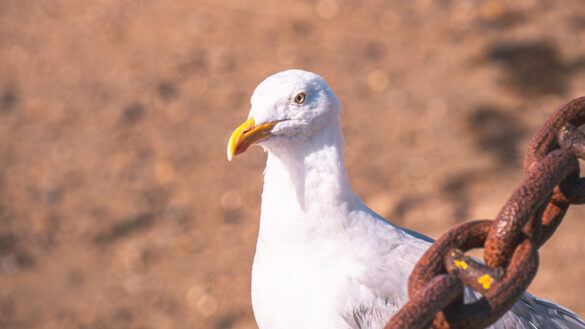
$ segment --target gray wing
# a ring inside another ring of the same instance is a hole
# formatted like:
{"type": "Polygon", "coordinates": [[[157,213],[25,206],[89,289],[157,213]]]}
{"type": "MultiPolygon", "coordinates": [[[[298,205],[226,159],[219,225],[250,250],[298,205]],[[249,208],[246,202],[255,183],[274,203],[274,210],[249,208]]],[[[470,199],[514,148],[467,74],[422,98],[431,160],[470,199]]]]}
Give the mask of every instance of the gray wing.
{"type": "MultiPolygon", "coordinates": [[[[487,328],[492,329],[585,329],[585,323],[580,317],[573,312],[559,305],[546,300],[535,298],[526,292],[514,306],[497,321],[487,328]]],[[[353,329],[376,329],[383,328],[386,323],[395,312],[395,307],[366,307],[362,305],[354,310],[352,314],[346,315],[346,321],[353,329]]]]}
{"type": "MultiPolygon", "coordinates": [[[[371,268],[366,276],[360,278],[360,285],[375,294],[375,301],[368,305],[357,305],[352,312],[343,315],[345,321],[351,329],[382,329],[387,322],[407,300],[406,281],[415,264],[434,240],[410,230],[399,228],[403,233],[390,239],[385,236],[383,225],[372,231],[381,236],[373,238],[377,241],[388,241],[389,245],[379,244],[376,253],[378,262],[372,260],[371,264],[378,264],[378,267],[371,268]],[[381,258],[384,262],[380,263],[381,258]]],[[[552,302],[537,298],[525,293],[508,312],[488,328],[493,329],[585,329],[585,322],[573,312],[552,302]]],[[[466,287],[464,299],[467,304],[479,299],[481,295],[466,287]]],[[[379,223],[388,223],[387,221],[366,207],[367,211],[375,218],[380,219],[379,223]]]]}
{"type": "Polygon", "coordinates": [[[529,329],[585,329],[585,323],[580,317],[573,312],[555,303],[542,299],[534,297],[526,292],[517,303],[498,321],[488,328],[493,329],[506,329],[510,328],[529,329]]]}
{"type": "MultiPolygon", "coordinates": [[[[354,308],[353,313],[345,315],[345,320],[352,329],[382,329],[387,322],[407,300],[406,279],[410,273],[412,258],[418,259],[417,255],[424,253],[425,245],[412,244],[408,247],[402,246],[397,248],[393,253],[400,254],[393,257],[395,266],[382,268],[373,268],[369,276],[362,278],[362,285],[375,293],[378,297],[372,305],[360,305],[354,308]]],[[[497,321],[487,328],[495,329],[585,329],[585,322],[573,312],[555,303],[535,297],[526,292],[514,305],[514,306],[497,321]]],[[[480,294],[466,287],[464,301],[470,303],[482,297],[480,294]]]]}

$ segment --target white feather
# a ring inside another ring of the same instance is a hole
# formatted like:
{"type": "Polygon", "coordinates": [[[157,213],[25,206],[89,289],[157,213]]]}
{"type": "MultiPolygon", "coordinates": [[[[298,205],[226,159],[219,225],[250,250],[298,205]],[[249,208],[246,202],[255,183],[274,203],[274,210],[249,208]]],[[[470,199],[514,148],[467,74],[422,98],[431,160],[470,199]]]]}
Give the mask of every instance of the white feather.
{"type": "MultiPolygon", "coordinates": [[[[323,329],[343,328],[366,329],[382,328],[387,321],[407,300],[407,279],[416,262],[432,241],[423,235],[394,226],[365,206],[351,190],[344,163],[343,150],[344,141],[341,129],[341,106],[339,100],[322,78],[312,73],[296,70],[290,70],[271,76],[260,84],[253,94],[250,114],[258,124],[279,121],[272,130],[273,136],[259,143],[268,153],[264,182],[259,234],[252,273],[252,300],[255,316],[260,329],[316,328],[323,329]],[[304,104],[297,104],[292,100],[299,91],[307,94],[304,104]]],[[[573,313],[552,303],[536,299],[526,294],[507,314],[490,328],[585,328],[585,323],[573,313]]]]}

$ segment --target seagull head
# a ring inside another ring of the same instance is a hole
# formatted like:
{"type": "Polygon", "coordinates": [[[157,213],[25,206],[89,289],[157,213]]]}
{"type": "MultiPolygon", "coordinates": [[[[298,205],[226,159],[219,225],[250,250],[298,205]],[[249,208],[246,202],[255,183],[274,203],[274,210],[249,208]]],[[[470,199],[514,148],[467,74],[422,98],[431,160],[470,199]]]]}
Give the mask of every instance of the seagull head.
{"type": "Polygon", "coordinates": [[[229,140],[227,148],[227,157],[230,161],[234,156],[244,152],[252,145],[259,144],[267,150],[276,145],[305,142],[320,131],[330,122],[338,122],[341,114],[341,105],[337,97],[322,77],[316,74],[300,70],[288,70],[273,75],[267,78],[257,86],[251,98],[251,109],[247,120],[234,130],[229,140]]]}

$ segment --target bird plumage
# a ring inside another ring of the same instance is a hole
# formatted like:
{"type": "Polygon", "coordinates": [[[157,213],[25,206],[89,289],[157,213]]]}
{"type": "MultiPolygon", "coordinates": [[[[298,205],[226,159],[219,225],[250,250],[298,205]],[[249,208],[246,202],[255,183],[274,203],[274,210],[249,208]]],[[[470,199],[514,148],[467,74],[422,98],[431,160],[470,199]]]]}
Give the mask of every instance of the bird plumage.
{"type": "MultiPolygon", "coordinates": [[[[388,320],[408,299],[406,288],[408,276],[419,258],[433,241],[419,233],[397,227],[370,210],[351,190],[344,163],[343,149],[344,140],[341,128],[341,105],[336,95],[322,78],[315,74],[299,70],[288,70],[267,78],[254,91],[249,118],[263,134],[254,140],[255,129],[247,128],[233,134],[228,147],[228,158],[242,151],[237,147],[249,139],[262,146],[268,154],[264,178],[259,234],[252,272],[252,300],[255,316],[260,329],[312,328],[328,329],[338,328],[357,329],[382,328],[388,320]]],[[[573,313],[553,303],[534,298],[527,294],[491,328],[585,328],[585,323],[573,313]]],[[[467,300],[477,297],[471,290],[467,290],[467,300]]]]}

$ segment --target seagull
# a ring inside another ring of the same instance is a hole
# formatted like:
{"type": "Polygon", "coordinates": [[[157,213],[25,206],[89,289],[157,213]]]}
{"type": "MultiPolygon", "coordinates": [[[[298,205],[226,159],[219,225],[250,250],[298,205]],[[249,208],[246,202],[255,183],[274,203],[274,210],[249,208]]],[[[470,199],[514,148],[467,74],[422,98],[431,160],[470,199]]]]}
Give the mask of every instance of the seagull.
{"type": "MultiPolygon", "coordinates": [[[[414,266],[433,240],[420,233],[394,225],[367,207],[351,189],[344,163],[344,139],[341,126],[342,107],[339,99],[323,78],[316,74],[301,70],[288,70],[270,76],[258,85],[251,98],[251,108],[247,120],[235,129],[228,142],[227,155],[228,160],[244,152],[252,145],[260,145],[267,153],[258,237],[252,271],[251,294],[253,309],[259,329],[381,329],[408,299],[407,280],[414,266]]],[[[544,328],[584,329],[585,323],[574,312],[553,303],[525,293],[514,306],[489,328],[544,328]]],[[[466,288],[465,301],[478,298],[478,294],[466,288]]]]}

